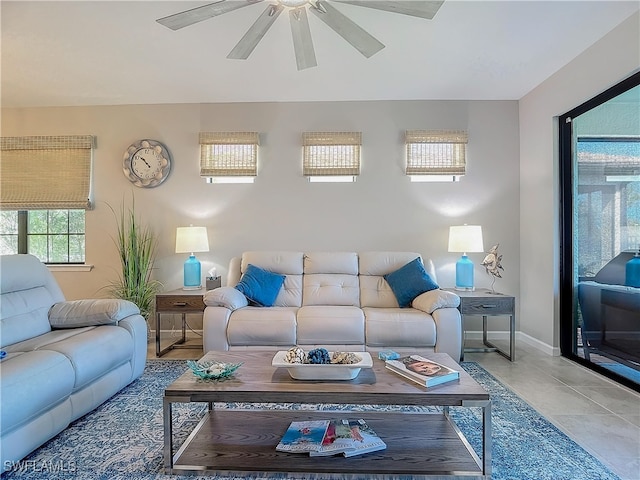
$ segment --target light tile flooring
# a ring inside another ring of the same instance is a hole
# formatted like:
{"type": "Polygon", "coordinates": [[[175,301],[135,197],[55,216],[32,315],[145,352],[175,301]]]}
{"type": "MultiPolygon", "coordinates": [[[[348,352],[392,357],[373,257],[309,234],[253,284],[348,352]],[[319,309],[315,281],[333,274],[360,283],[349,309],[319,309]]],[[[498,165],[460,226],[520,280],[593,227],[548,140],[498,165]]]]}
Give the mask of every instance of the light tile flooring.
{"type": "MultiPolygon", "coordinates": [[[[565,358],[549,356],[527,345],[518,344],[516,351],[516,362],[511,362],[496,353],[465,353],[465,360],[477,362],[585,449],[606,465],[623,480],[640,480],[640,394],[620,385],[565,358]]],[[[200,349],[174,349],[165,355],[163,359],[196,359],[203,355],[200,349]]],[[[148,358],[155,358],[155,343],[149,343],[148,358]]]]}

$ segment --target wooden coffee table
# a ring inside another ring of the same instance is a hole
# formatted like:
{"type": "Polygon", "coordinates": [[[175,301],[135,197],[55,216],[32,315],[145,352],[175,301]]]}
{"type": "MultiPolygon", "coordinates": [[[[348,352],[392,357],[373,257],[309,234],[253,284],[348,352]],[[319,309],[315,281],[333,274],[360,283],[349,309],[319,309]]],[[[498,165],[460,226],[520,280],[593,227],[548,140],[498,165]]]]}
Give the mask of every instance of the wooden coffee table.
{"type": "Polygon", "coordinates": [[[363,369],[355,379],[348,381],[303,381],[291,379],[286,369],[271,367],[274,352],[210,352],[201,359],[244,363],[232,378],[222,382],[200,381],[189,370],[165,389],[163,402],[164,442],[164,465],[167,474],[213,471],[312,472],[323,474],[355,474],[371,476],[406,475],[429,477],[491,478],[491,402],[489,394],[446,354],[418,353],[460,371],[460,380],[441,385],[428,390],[387,370],[375,353],[373,369],[363,369]],[[387,449],[355,457],[310,457],[306,455],[278,452],[274,449],[292,420],[329,419],[337,417],[364,418],[387,444],[387,449]],[[241,410],[215,409],[214,402],[226,402],[429,406],[440,406],[442,413],[411,413],[394,411],[358,412],[313,411],[296,409],[269,409],[241,410]],[[209,404],[208,411],[184,443],[174,453],[173,403],[205,402],[209,404]],[[449,406],[480,407],[482,411],[482,452],[476,453],[449,416],[449,406]]]}

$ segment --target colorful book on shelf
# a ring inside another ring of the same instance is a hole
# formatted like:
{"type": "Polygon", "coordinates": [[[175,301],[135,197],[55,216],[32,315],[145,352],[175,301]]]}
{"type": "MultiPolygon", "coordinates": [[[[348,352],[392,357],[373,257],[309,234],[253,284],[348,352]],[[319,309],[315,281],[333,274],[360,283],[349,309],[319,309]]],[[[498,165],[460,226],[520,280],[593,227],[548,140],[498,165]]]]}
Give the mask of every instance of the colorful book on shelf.
{"type": "Polygon", "coordinates": [[[308,452],[310,456],[328,456],[340,454],[346,457],[348,457],[381,450],[386,449],[386,444],[363,419],[334,419],[329,422],[320,450],[308,452]]]}
{"type": "Polygon", "coordinates": [[[277,451],[296,453],[307,453],[321,448],[326,431],[329,424],[329,420],[310,420],[306,421],[292,421],[285,433],[276,447],[277,451]]]}
{"type": "Polygon", "coordinates": [[[385,360],[385,367],[396,373],[421,385],[428,387],[432,387],[444,383],[459,379],[459,372],[439,363],[419,355],[408,355],[395,360],[385,360]]]}

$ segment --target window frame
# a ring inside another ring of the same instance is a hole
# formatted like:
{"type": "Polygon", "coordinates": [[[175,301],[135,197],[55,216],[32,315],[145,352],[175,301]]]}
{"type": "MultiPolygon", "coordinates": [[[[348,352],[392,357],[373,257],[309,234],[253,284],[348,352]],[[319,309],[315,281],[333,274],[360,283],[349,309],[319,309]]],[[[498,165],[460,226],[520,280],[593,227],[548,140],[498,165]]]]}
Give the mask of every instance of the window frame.
{"type": "Polygon", "coordinates": [[[560,281],[559,290],[559,319],[560,347],[561,355],[584,366],[633,389],[638,391],[638,384],[626,378],[581,357],[576,354],[577,339],[575,334],[574,315],[574,306],[575,289],[573,283],[574,276],[573,265],[575,251],[573,243],[574,234],[573,221],[575,202],[573,187],[576,173],[573,167],[573,119],[624,93],[629,90],[640,85],[640,72],[636,72],[620,82],[566,113],[558,117],[559,184],[560,202],[560,250],[559,277],[560,281]]]}

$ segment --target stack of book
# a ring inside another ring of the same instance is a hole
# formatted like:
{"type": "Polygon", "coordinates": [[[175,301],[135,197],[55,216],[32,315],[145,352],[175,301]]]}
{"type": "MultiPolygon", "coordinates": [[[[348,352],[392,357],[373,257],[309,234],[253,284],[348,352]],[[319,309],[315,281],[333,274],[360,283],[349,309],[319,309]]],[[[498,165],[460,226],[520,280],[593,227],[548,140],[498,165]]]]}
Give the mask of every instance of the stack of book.
{"type": "Polygon", "coordinates": [[[292,453],[307,453],[311,456],[328,456],[340,454],[349,457],[386,449],[386,445],[363,419],[334,419],[330,420],[302,421],[293,421],[290,425],[275,450],[292,453]]]}
{"type": "Polygon", "coordinates": [[[406,378],[426,387],[432,387],[444,383],[459,379],[459,372],[450,368],[419,355],[411,355],[392,360],[386,360],[385,363],[386,368],[406,378]]]}

